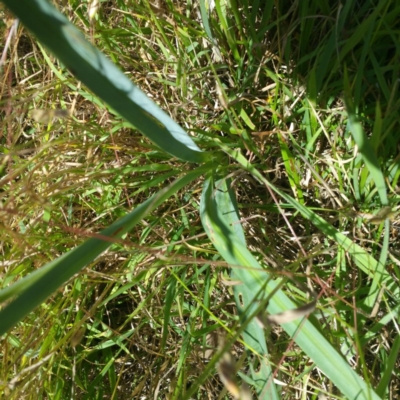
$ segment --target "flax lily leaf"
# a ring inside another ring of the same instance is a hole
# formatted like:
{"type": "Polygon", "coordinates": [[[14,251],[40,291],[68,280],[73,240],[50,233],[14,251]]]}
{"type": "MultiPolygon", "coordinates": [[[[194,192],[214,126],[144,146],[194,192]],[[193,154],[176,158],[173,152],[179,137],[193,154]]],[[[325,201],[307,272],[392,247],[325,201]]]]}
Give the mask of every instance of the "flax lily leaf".
{"type": "MultiPolygon", "coordinates": [[[[259,300],[259,293],[264,290],[266,296],[271,295],[267,309],[270,314],[278,314],[297,307],[280,288],[280,281],[271,279],[269,275],[262,267],[247,248],[240,238],[242,234],[237,235],[238,224],[232,224],[230,220],[235,208],[233,204],[228,208],[226,207],[233,195],[229,190],[219,192],[217,196],[216,194],[219,188],[215,185],[211,176],[205,181],[201,203],[201,216],[203,225],[210,239],[218,251],[229,264],[244,267],[235,269],[235,278],[239,278],[253,299],[255,305],[259,300]]],[[[342,392],[349,399],[379,400],[379,396],[362,380],[344,359],[323,336],[320,331],[310,320],[303,318],[282,324],[283,329],[292,337],[300,348],[315,362],[318,367],[342,392]]]]}
{"type": "Polygon", "coordinates": [[[12,0],[2,0],[8,7],[37,38],[43,44],[80,80],[94,93],[103,100],[119,114],[151,140],[168,153],[182,160],[200,163],[207,158],[206,153],[202,152],[187,133],[135,85],[110,61],[97,49],[85,39],[84,35],[62,14],[49,2],[45,0],[16,1],[12,0]]]}
{"type": "MultiPolygon", "coordinates": [[[[249,315],[258,308],[254,301],[255,293],[257,293],[257,287],[251,288],[243,283],[247,277],[247,272],[239,269],[233,269],[231,276],[233,280],[241,282],[243,284],[233,286],[234,294],[239,313],[243,323],[247,323],[247,326],[243,333],[243,337],[246,344],[260,356],[260,369],[258,372],[253,369],[252,374],[253,382],[258,383],[256,388],[259,399],[280,399],[277,389],[273,382],[273,371],[268,360],[268,351],[262,326],[254,319],[250,321],[246,321],[249,315]]],[[[230,180],[223,179],[215,183],[215,204],[211,196],[205,197],[203,191],[202,203],[203,207],[201,211],[204,218],[203,222],[211,224],[211,220],[207,219],[206,209],[215,213],[218,209],[223,210],[224,219],[231,229],[234,236],[245,247],[246,245],[244,233],[241,225],[239,221],[238,209],[235,197],[230,188],[230,180]]],[[[206,191],[211,189],[207,181],[205,188],[206,191]]],[[[227,261],[223,253],[220,253],[224,258],[227,261]]]]}

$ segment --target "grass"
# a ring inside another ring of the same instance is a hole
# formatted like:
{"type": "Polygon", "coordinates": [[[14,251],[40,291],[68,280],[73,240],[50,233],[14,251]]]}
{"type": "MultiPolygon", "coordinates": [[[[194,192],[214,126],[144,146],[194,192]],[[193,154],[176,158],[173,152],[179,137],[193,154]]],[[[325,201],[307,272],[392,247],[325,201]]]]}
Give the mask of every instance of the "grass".
{"type": "MultiPolygon", "coordinates": [[[[214,8],[203,2],[102,1],[91,19],[88,13],[90,3],[67,0],[56,3],[61,11],[139,87],[189,133],[198,147],[211,156],[213,165],[180,190],[169,190],[187,171],[195,175],[202,167],[178,159],[178,155],[147,139],[83,85],[21,26],[7,53],[1,76],[1,165],[0,169],[2,288],[9,286],[88,240],[76,275],[1,337],[0,390],[4,398],[15,399],[230,398],[249,385],[255,398],[348,398],[302,342],[302,334],[315,326],[315,349],[321,354],[325,339],[372,390],[366,398],[394,398],[399,390],[399,298],[398,205],[399,53],[397,21],[400,9],[395,1],[327,2],[217,1],[214,8]],[[95,243],[106,243],[97,234],[164,189],[171,195],[117,239],[107,242],[108,249],[78,272],[95,243]],[[299,306],[309,302],[311,289],[316,293],[316,309],[298,331],[296,321],[269,323],[264,310],[276,315],[279,303],[299,306]],[[69,109],[72,117],[38,119],[34,110],[69,109]],[[253,317],[265,322],[263,330],[253,317]],[[241,224],[234,223],[239,209],[241,224]],[[220,189],[228,177],[231,184],[220,189]],[[222,355],[229,349],[232,359],[222,355]]],[[[3,9],[4,23],[1,27],[4,44],[10,29],[10,15],[3,9]]],[[[344,369],[330,372],[345,376],[344,369]]]]}

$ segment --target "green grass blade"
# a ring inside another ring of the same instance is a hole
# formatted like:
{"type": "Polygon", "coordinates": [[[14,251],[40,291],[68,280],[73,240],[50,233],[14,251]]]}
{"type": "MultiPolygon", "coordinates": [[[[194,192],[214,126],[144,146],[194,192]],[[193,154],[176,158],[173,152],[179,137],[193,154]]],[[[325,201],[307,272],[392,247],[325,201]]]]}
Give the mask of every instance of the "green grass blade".
{"type": "Polygon", "coordinates": [[[385,266],[388,258],[389,248],[390,225],[390,221],[386,218],[385,223],[384,235],[383,239],[382,248],[379,260],[376,265],[376,269],[373,273],[373,277],[371,285],[369,291],[368,295],[364,301],[364,306],[365,304],[367,310],[371,311],[378,299],[380,293],[381,283],[381,279],[385,272],[385,266]]]}
{"type": "Polygon", "coordinates": [[[209,38],[214,44],[215,40],[212,33],[209,22],[208,15],[207,11],[206,2],[205,0],[200,0],[199,5],[200,3],[200,9],[201,17],[204,28],[204,30],[209,38]]]}
{"type": "Polygon", "coordinates": [[[377,394],[381,396],[381,398],[385,398],[385,394],[387,390],[396,368],[396,364],[399,360],[400,346],[400,333],[395,339],[391,348],[386,367],[380,382],[376,390],[377,394]]]}
{"type": "Polygon", "coordinates": [[[301,179],[297,171],[296,161],[293,156],[290,150],[288,145],[283,137],[279,133],[278,138],[281,150],[283,161],[286,171],[290,185],[295,196],[300,203],[304,204],[304,199],[300,184],[301,179]]]}
{"type": "MultiPolygon", "coordinates": [[[[368,170],[369,174],[372,178],[378,191],[380,199],[382,205],[388,205],[388,199],[385,179],[380,167],[379,161],[374,150],[374,143],[369,139],[367,137],[361,125],[358,121],[352,108],[351,102],[348,99],[349,109],[349,128],[356,143],[363,160],[368,170]]],[[[369,293],[364,302],[367,309],[371,310],[377,300],[380,291],[379,288],[382,282],[383,276],[387,275],[385,268],[388,252],[390,228],[388,219],[386,220],[383,246],[379,262],[376,263],[372,272],[373,281],[369,291],[369,293]]],[[[345,84],[347,89],[347,93],[349,93],[348,85],[347,72],[345,75],[345,84]]]]}
{"type": "MultiPolygon", "coordinates": [[[[279,281],[271,280],[264,286],[269,276],[262,268],[246,247],[236,236],[235,229],[226,217],[231,212],[232,208],[227,209],[225,204],[218,204],[215,192],[219,189],[214,186],[210,176],[205,183],[201,204],[201,216],[203,225],[209,237],[218,251],[229,264],[242,266],[252,269],[239,268],[234,272],[253,295],[253,301],[258,301],[256,294],[264,288],[267,294],[273,293],[268,306],[268,312],[274,314],[293,309],[297,306],[279,288],[279,281]]],[[[291,321],[281,325],[285,330],[326,375],[332,380],[348,399],[380,399],[373,391],[355,372],[308,319],[291,321]]]]}
{"type": "Polygon", "coordinates": [[[232,35],[231,29],[228,24],[227,11],[228,3],[220,0],[216,0],[215,5],[221,27],[225,34],[227,41],[232,52],[233,56],[238,63],[240,63],[241,59],[240,55],[235,39],[232,35]]]}
{"type": "MultiPolygon", "coordinates": [[[[273,372],[268,361],[268,352],[263,328],[253,319],[248,324],[243,333],[243,337],[246,344],[262,357],[260,372],[252,371],[252,378],[257,384],[258,399],[280,399],[276,387],[273,382],[273,372]]],[[[232,231],[233,235],[246,247],[245,236],[239,220],[238,209],[235,196],[230,188],[231,181],[223,179],[215,183],[215,203],[209,193],[212,189],[211,180],[206,181],[203,194],[208,192],[208,196],[203,197],[202,202],[204,209],[214,213],[218,213],[217,208],[223,211],[224,217],[232,231]]],[[[244,285],[239,285],[233,287],[236,304],[243,321],[245,321],[248,315],[252,313],[257,307],[254,301],[255,288],[252,289],[244,285]]],[[[243,275],[241,270],[233,269],[231,276],[234,281],[243,279],[243,275]]]]}
{"type": "MultiPolygon", "coordinates": [[[[64,283],[92,261],[104,251],[114,242],[128,232],[148,214],[180,189],[201,175],[211,167],[206,165],[189,172],[155,195],[143,203],[130,213],[114,223],[100,233],[101,238],[91,238],[78,247],[60,257],[44,267],[44,273],[38,272],[34,273],[23,278],[23,284],[19,283],[16,284],[19,292],[24,289],[20,295],[0,311],[0,335],[4,334],[26,315],[39,305],[64,283]]],[[[5,290],[8,295],[13,288],[6,288],[5,290]]]]}
{"type": "Polygon", "coordinates": [[[46,0],[33,0],[26,2],[7,0],[2,0],[10,9],[33,34],[80,80],[92,91],[123,117],[150,139],[168,153],[182,160],[193,162],[203,162],[205,155],[193,141],[189,135],[134,84],[111,62],[98,50],[87,41],[82,33],[62,14],[46,0]]]}
{"type": "Polygon", "coordinates": [[[369,28],[375,21],[384,6],[388,7],[389,3],[381,0],[378,5],[374,7],[373,12],[356,28],[351,37],[347,39],[344,45],[339,54],[339,61],[341,62],[350,51],[355,48],[355,47],[360,41],[364,39],[367,34],[369,28]]]}
{"type": "Polygon", "coordinates": [[[369,171],[371,175],[379,194],[382,205],[388,205],[388,200],[385,181],[383,174],[380,167],[379,162],[376,156],[373,148],[369,140],[363,130],[361,124],[357,120],[355,114],[349,111],[349,128],[362,156],[363,160],[369,171]]]}
{"type": "Polygon", "coordinates": [[[163,330],[162,338],[160,347],[162,352],[163,351],[164,351],[167,340],[168,334],[168,329],[170,321],[171,310],[175,296],[176,284],[176,280],[172,279],[168,286],[168,288],[165,299],[164,315],[163,330]]]}
{"type": "Polygon", "coordinates": [[[378,100],[376,104],[375,115],[375,119],[374,123],[373,130],[370,141],[372,149],[374,150],[375,154],[378,154],[379,145],[383,142],[382,137],[382,116],[381,107],[379,102],[378,100]]]}

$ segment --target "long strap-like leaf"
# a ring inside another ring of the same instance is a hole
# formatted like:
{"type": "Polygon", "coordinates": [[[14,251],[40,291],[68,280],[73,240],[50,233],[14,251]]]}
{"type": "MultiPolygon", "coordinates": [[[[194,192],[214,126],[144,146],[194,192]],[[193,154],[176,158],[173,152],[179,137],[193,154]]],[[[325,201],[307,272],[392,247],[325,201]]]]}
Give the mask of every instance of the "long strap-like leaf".
{"type": "Polygon", "coordinates": [[[133,211],[110,226],[99,234],[99,238],[91,238],[81,245],[38,270],[18,281],[13,285],[0,291],[0,299],[17,297],[0,311],[0,335],[5,333],[30,312],[39,305],[62,285],[102,253],[115,241],[128,232],[148,214],[161,204],[169,197],[186,185],[209,170],[210,165],[205,165],[188,173],[137,207],[133,211]]]}
{"type": "Polygon", "coordinates": [[[102,99],[117,112],[150,139],[165,151],[179,159],[191,162],[203,162],[206,156],[197,146],[188,134],[135,85],[111,62],[98,50],[87,41],[82,33],[62,14],[46,0],[2,0],[21,21],[66,67],[94,93],[102,99]]]}
{"type": "MultiPolygon", "coordinates": [[[[247,285],[236,285],[233,287],[236,303],[242,323],[247,324],[246,328],[243,333],[243,338],[247,346],[261,356],[259,362],[260,368],[253,370],[251,376],[255,385],[259,400],[279,400],[278,392],[273,382],[273,369],[270,364],[264,330],[260,324],[254,319],[248,321],[252,313],[256,312],[259,302],[255,302],[255,298],[258,290],[260,291],[258,295],[259,300],[263,299],[264,290],[261,281],[259,287],[255,287],[247,285]]],[[[209,179],[206,181],[203,193],[201,205],[201,209],[203,224],[206,223],[210,233],[212,229],[212,220],[217,220],[223,218],[230,231],[225,234],[232,235],[244,246],[246,246],[245,236],[241,225],[235,196],[230,186],[230,180],[222,179],[215,183],[215,190],[209,179]]],[[[241,281],[248,278],[247,271],[234,268],[231,275],[233,281],[241,281]]],[[[224,253],[219,253],[225,258],[224,253]]],[[[267,277],[265,275],[264,283],[267,277]]]]}
{"type": "MultiPolygon", "coordinates": [[[[213,185],[211,177],[205,183],[201,204],[201,216],[204,228],[218,251],[229,264],[245,267],[236,269],[235,275],[246,287],[249,292],[253,293],[253,301],[257,303],[259,290],[265,290],[267,295],[273,293],[269,302],[268,309],[269,314],[276,314],[296,308],[295,304],[289,299],[283,291],[278,288],[279,282],[275,280],[270,280],[265,284],[269,276],[247,248],[237,236],[236,230],[227,217],[227,213],[232,211],[233,207],[227,207],[231,193],[227,192],[223,203],[218,205],[217,201],[223,194],[215,195],[218,188],[213,185]]],[[[332,346],[315,326],[307,319],[301,319],[282,324],[283,328],[295,341],[300,348],[315,362],[318,367],[342,392],[349,399],[377,400],[380,398],[374,392],[355,372],[344,359],[332,346]]]]}

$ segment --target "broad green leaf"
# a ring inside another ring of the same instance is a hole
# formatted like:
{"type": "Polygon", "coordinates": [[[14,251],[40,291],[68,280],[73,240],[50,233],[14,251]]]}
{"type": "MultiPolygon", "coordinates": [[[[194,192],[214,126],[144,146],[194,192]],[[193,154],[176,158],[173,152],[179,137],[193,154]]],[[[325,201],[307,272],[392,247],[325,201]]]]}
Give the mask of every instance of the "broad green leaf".
{"type": "MultiPolygon", "coordinates": [[[[252,375],[253,381],[257,383],[256,389],[258,394],[258,399],[279,399],[278,393],[273,381],[273,372],[270,364],[268,360],[268,352],[263,328],[253,318],[247,325],[243,333],[243,337],[246,344],[253,350],[261,356],[260,363],[260,370],[257,372],[253,370],[252,375]]],[[[231,181],[223,179],[215,183],[215,199],[210,196],[202,196],[201,211],[205,218],[205,209],[217,215],[219,210],[223,210],[222,214],[227,225],[230,229],[232,235],[246,247],[246,243],[244,233],[241,225],[236,199],[230,187],[231,181]]],[[[257,306],[254,301],[255,289],[251,289],[245,285],[235,285],[233,288],[237,307],[243,322],[245,322],[249,315],[256,310],[257,306]]],[[[231,276],[233,281],[242,281],[243,276],[247,276],[246,272],[239,269],[233,269],[231,276]]],[[[203,194],[212,189],[211,180],[207,180],[205,186],[203,194]]]]}
{"type": "Polygon", "coordinates": [[[44,301],[62,285],[102,253],[112,244],[128,232],[148,214],[183,187],[209,170],[212,166],[206,165],[189,172],[137,207],[133,211],[104,230],[96,237],[90,239],[81,245],[48,264],[40,269],[25,277],[13,285],[0,291],[0,299],[9,298],[13,296],[17,296],[0,311],[0,335],[4,334],[25,316],[44,301]]]}
{"type": "MultiPolygon", "coordinates": [[[[205,183],[201,204],[201,216],[203,225],[209,237],[218,251],[229,264],[244,267],[235,269],[235,274],[253,295],[253,302],[259,302],[258,293],[265,288],[266,295],[272,294],[267,309],[270,314],[275,314],[296,308],[296,304],[279,288],[279,280],[270,279],[269,275],[261,266],[242,242],[237,236],[233,225],[226,218],[233,210],[225,208],[224,204],[218,204],[215,192],[219,189],[213,185],[212,179],[210,176],[205,183]]],[[[323,336],[320,331],[307,318],[282,324],[283,329],[292,337],[300,348],[315,362],[318,367],[342,392],[349,399],[354,399],[378,400],[379,398],[355,372],[323,336]]]]}
{"type": "Polygon", "coordinates": [[[45,0],[32,0],[26,1],[2,0],[10,9],[37,38],[42,43],[80,80],[94,93],[103,100],[118,113],[165,151],[179,159],[191,162],[203,162],[207,156],[197,146],[189,135],[136,86],[110,61],[98,50],[87,41],[82,33],[62,14],[51,4],[45,0]]]}

